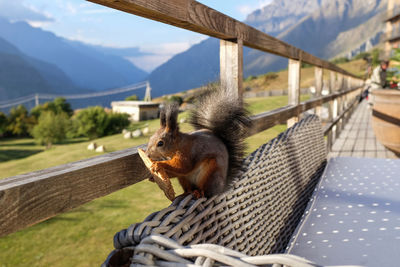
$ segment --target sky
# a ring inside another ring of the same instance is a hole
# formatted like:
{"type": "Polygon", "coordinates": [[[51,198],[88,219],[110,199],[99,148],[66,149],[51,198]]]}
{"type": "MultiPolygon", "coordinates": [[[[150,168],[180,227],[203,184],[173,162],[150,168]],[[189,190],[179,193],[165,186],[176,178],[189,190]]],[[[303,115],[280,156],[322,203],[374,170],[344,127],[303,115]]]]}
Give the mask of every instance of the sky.
{"type": "MultiPolygon", "coordinates": [[[[0,16],[6,17],[11,21],[26,21],[31,25],[54,33],[59,36],[72,40],[78,40],[86,43],[118,48],[137,47],[147,55],[129,58],[134,64],[150,72],[157,66],[163,63],[176,54],[185,51],[191,46],[207,38],[206,36],[147,19],[82,0],[0,0],[0,16]]],[[[272,0],[201,0],[198,1],[241,21],[245,19],[249,13],[268,4],[272,0]]]]}

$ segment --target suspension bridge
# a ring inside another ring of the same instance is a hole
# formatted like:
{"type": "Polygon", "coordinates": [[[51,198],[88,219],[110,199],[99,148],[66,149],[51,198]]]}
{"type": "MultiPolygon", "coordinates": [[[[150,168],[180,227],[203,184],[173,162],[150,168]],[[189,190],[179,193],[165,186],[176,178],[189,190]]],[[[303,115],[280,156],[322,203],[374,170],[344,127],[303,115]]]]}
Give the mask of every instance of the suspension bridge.
{"type": "Polygon", "coordinates": [[[38,93],[25,96],[5,101],[0,101],[0,109],[10,108],[16,106],[34,101],[36,107],[40,104],[40,99],[47,100],[51,100],[60,97],[64,98],[67,100],[92,98],[105,96],[119,94],[136,90],[146,87],[146,94],[145,98],[150,99],[150,89],[151,91],[150,85],[148,81],[141,82],[122,87],[108,90],[90,93],[80,94],[67,94],[69,95],[48,94],[38,93]]]}

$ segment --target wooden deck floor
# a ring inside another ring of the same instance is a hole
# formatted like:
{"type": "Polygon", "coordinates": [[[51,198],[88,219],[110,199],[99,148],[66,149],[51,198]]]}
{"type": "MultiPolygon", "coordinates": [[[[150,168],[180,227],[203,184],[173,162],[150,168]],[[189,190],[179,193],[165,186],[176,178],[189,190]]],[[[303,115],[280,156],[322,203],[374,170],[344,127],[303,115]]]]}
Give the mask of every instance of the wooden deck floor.
{"type": "Polygon", "coordinates": [[[329,153],[329,157],[345,156],[375,158],[397,158],[395,154],[387,149],[377,141],[372,128],[371,119],[371,110],[366,101],[362,101],[356,109],[338,138],[337,138],[332,147],[332,151],[329,153]]]}

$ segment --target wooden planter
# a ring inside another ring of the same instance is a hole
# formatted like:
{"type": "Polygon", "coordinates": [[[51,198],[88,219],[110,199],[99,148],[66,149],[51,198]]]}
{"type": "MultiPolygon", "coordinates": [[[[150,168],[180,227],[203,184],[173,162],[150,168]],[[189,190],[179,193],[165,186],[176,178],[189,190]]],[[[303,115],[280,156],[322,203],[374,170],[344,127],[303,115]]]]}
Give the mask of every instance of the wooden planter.
{"type": "Polygon", "coordinates": [[[398,155],[400,154],[400,90],[377,90],[372,92],[374,99],[373,101],[372,124],[374,132],[378,141],[382,143],[384,146],[393,151],[398,155]]]}

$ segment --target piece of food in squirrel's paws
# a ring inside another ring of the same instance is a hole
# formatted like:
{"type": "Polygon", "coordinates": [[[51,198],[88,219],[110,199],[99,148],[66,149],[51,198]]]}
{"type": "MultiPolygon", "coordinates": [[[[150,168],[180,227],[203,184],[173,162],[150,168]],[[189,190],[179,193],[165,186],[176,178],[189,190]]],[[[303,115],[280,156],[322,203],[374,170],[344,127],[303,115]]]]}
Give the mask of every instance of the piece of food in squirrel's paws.
{"type": "Polygon", "coordinates": [[[146,154],[142,149],[138,149],[138,152],[146,167],[148,168],[152,175],[154,180],[157,184],[161,190],[163,190],[164,193],[169,200],[173,201],[175,198],[175,193],[170,180],[169,178],[163,169],[158,170],[157,172],[153,172],[152,170],[153,162],[146,154]]]}

